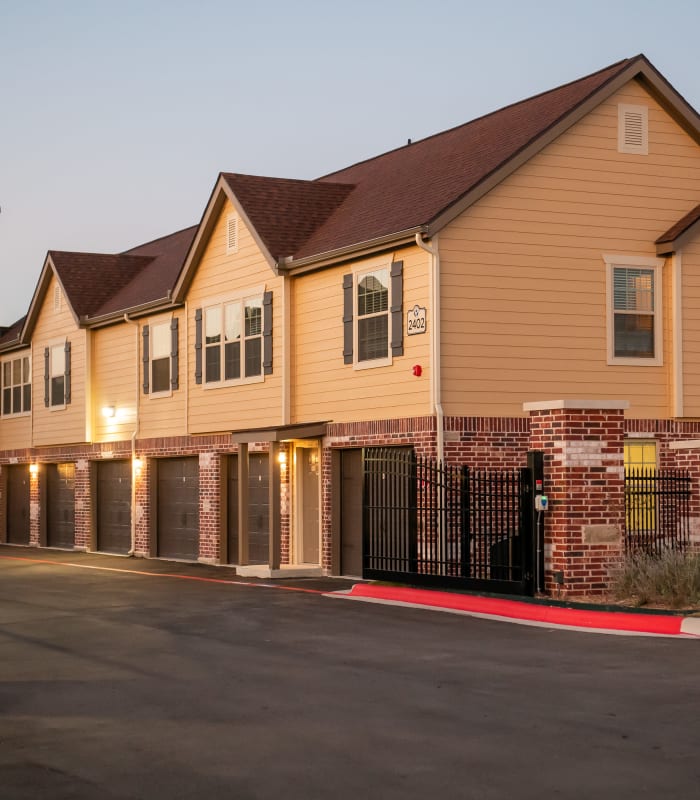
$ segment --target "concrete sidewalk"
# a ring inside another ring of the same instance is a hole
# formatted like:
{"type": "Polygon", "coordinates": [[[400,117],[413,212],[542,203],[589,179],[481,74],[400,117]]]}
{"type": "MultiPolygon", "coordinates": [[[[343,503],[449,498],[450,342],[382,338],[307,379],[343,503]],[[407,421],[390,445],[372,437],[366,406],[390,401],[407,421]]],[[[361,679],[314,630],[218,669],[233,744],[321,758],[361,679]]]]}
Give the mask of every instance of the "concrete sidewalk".
{"type": "Polygon", "coordinates": [[[700,615],[688,616],[678,613],[641,609],[612,609],[605,607],[599,609],[586,604],[567,604],[556,601],[492,597],[370,583],[354,584],[350,592],[336,592],[333,596],[348,599],[460,613],[476,617],[544,627],[623,635],[668,636],[687,638],[700,638],[700,615]]]}

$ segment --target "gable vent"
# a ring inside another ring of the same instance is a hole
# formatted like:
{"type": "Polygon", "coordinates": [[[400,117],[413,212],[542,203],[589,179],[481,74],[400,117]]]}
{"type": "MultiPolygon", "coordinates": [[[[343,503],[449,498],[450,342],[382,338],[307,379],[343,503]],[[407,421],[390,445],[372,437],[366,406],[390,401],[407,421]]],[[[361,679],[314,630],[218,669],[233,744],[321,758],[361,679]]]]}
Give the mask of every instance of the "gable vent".
{"type": "Polygon", "coordinates": [[[237,215],[233,214],[227,217],[226,237],[226,249],[227,253],[234,253],[238,251],[238,219],[237,215]]]}
{"type": "Polygon", "coordinates": [[[56,285],[54,287],[53,300],[54,312],[57,313],[62,310],[62,295],[61,291],[60,286],[56,285]]]}
{"type": "Polygon", "coordinates": [[[648,155],[648,108],[644,106],[621,105],[618,108],[618,151],[624,153],[648,155]]]}

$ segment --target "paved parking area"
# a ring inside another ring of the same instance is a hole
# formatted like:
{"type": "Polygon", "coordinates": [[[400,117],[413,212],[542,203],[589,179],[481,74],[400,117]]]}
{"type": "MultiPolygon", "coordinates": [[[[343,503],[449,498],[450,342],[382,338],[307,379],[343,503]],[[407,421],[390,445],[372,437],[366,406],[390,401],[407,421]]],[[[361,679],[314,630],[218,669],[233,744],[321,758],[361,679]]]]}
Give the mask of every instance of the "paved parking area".
{"type": "Polygon", "coordinates": [[[3,547],[0,553],[0,794],[5,800],[48,798],[52,800],[196,798],[463,798],[683,798],[696,796],[700,774],[698,709],[697,644],[685,640],[625,638],[521,627],[422,610],[341,602],[310,592],[165,577],[177,573],[229,578],[221,569],[148,562],[93,556],[3,547]],[[27,555],[44,561],[14,560],[27,555]]]}

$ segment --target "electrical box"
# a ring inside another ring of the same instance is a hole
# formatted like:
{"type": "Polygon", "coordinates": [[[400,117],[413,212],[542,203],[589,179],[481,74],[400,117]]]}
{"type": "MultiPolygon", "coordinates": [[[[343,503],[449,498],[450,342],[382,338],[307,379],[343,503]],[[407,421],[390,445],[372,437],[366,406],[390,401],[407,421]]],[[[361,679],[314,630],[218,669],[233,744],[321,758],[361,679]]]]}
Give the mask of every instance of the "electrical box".
{"type": "Polygon", "coordinates": [[[539,512],[546,511],[548,510],[548,500],[547,495],[539,494],[535,496],[535,510],[539,512]]]}

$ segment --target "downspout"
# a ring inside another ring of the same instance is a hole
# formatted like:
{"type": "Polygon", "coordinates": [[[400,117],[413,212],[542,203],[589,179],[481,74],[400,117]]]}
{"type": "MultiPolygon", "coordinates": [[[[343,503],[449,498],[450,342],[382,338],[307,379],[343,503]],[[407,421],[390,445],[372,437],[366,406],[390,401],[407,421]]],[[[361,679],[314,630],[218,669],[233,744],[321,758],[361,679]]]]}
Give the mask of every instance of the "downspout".
{"type": "Polygon", "coordinates": [[[440,338],[441,323],[440,310],[440,260],[437,236],[433,237],[434,247],[426,244],[421,233],[417,233],[415,237],[416,244],[431,256],[430,306],[432,310],[433,320],[431,342],[431,398],[432,412],[436,418],[437,436],[437,458],[439,462],[444,462],[444,414],[441,402],[441,361],[440,338]]]}
{"type": "Polygon", "coordinates": [[[140,390],[139,383],[140,378],[139,363],[139,324],[137,320],[132,320],[126,312],[123,317],[125,322],[136,325],[135,368],[135,387],[136,391],[135,410],[135,427],[131,437],[131,467],[132,471],[131,482],[131,545],[127,555],[132,557],[135,551],[136,529],[136,476],[135,471],[136,447],[135,443],[139,430],[140,413],[139,415],[140,390]]]}

